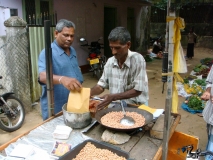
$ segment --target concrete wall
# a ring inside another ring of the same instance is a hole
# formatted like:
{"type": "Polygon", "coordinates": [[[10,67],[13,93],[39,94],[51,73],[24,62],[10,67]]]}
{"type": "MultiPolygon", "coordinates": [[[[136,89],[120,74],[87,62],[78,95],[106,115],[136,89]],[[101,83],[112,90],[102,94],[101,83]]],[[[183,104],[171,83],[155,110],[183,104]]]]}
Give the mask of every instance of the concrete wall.
{"type": "MultiPolygon", "coordinates": [[[[68,19],[74,22],[76,25],[75,39],[73,45],[74,48],[76,49],[80,67],[82,65],[88,64],[87,60],[88,52],[86,48],[80,47],[79,39],[82,37],[86,38],[89,42],[96,40],[100,37],[108,36],[109,35],[104,35],[104,8],[105,6],[110,7],[116,7],[117,9],[117,26],[122,26],[127,27],[127,7],[134,8],[135,14],[135,18],[137,29],[135,29],[136,31],[136,38],[140,38],[140,30],[139,25],[141,5],[138,5],[138,3],[134,3],[133,0],[130,4],[126,1],[114,0],[92,0],[94,1],[88,0],[89,1],[81,0],[63,0],[57,1],[59,0],[54,0],[54,10],[57,12],[58,20],[63,18],[68,19]]],[[[109,46],[105,46],[103,47],[107,47],[109,46]]]]}

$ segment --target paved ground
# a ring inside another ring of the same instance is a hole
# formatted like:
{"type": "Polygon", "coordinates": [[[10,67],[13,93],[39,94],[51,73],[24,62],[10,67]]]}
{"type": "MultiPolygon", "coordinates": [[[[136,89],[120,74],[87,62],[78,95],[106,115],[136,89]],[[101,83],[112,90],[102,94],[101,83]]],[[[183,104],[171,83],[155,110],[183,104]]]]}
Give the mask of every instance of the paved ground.
{"type": "MultiPolygon", "coordinates": [[[[161,69],[162,63],[161,65],[162,60],[155,60],[152,62],[147,63],[147,70],[149,81],[149,94],[150,98],[149,102],[149,106],[155,108],[165,108],[165,100],[166,96],[165,91],[162,95],[162,87],[163,85],[161,81],[161,69]]],[[[199,137],[199,148],[204,149],[205,149],[207,139],[206,130],[206,124],[203,119],[203,118],[195,114],[191,114],[185,111],[181,108],[179,107],[178,111],[181,116],[181,119],[179,124],[176,129],[178,131],[184,132],[184,133],[195,136],[199,137]]],[[[9,141],[15,137],[26,132],[27,131],[33,128],[42,122],[39,106],[40,105],[34,105],[32,111],[26,115],[25,121],[22,127],[18,130],[14,132],[10,133],[0,130],[0,145],[1,145],[9,141]]],[[[196,48],[195,51],[195,57],[191,60],[186,61],[187,63],[188,68],[188,72],[187,74],[189,74],[195,65],[200,63],[200,59],[208,57],[212,57],[213,53],[213,51],[209,49],[201,48],[196,48]]],[[[95,85],[97,81],[92,75],[92,73],[86,73],[88,74],[84,74],[84,77],[85,81],[83,85],[85,87],[91,87],[95,85]]],[[[184,100],[184,98],[180,97],[179,98],[179,106],[184,100]]],[[[186,74],[182,74],[182,76],[186,75],[186,74]]],[[[166,84],[165,86],[165,90],[166,90],[166,84]]]]}

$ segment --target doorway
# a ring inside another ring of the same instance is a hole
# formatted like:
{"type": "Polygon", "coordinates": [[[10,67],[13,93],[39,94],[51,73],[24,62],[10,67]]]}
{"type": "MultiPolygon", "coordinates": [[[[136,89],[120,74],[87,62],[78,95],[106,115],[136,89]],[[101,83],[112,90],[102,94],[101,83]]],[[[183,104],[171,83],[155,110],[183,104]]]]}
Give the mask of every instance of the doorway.
{"type": "Polygon", "coordinates": [[[108,36],[111,30],[116,27],[117,21],[117,8],[111,7],[104,7],[104,53],[107,58],[107,59],[112,56],[111,51],[111,49],[109,47],[108,36]]]}
{"type": "Polygon", "coordinates": [[[135,51],[135,22],[134,9],[132,8],[128,8],[127,11],[127,28],[130,33],[131,37],[131,46],[130,50],[135,51]]]}

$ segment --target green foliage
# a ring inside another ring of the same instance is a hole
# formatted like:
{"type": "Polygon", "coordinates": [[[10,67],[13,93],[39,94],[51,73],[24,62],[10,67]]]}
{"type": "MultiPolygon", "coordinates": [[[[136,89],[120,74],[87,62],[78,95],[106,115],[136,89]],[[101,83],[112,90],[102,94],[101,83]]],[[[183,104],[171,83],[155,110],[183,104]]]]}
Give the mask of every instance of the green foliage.
{"type": "MultiPolygon", "coordinates": [[[[194,7],[194,3],[191,3],[195,1],[190,0],[173,0],[169,2],[172,4],[170,5],[176,8],[178,10],[182,8],[184,6],[190,5],[190,7],[194,7]]],[[[161,0],[161,2],[154,2],[154,6],[162,10],[166,10],[167,6],[167,4],[168,0],[161,0]]]]}
{"type": "Polygon", "coordinates": [[[189,107],[194,110],[203,110],[202,101],[197,95],[194,95],[190,97],[188,103],[188,107],[189,107]]]}
{"type": "Polygon", "coordinates": [[[206,82],[205,79],[196,79],[194,82],[201,86],[206,86],[206,82]]]}
{"type": "Polygon", "coordinates": [[[152,57],[151,59],[149,55],[146,55],[144,58],[146,62],[151,62],[152,61],[152,57]]]}
{"type": "Polygon", "coordinates": [[[201,72],[202,70],[207,68],[207,67],[201,64],[199,64],[195,66],[193,70],[195,71],[193,72],[201,72]]]}
{"type": "Polygon", "coordinates": [[[185,78],[183,79],[185,84],[188,84],[189,83],[189,79],[187,78],[185,78]]]}
{"type": "Polygon", "coordinates": [[[153,5],[156,7],[162,10],[165,10],[167,7],[167,0],[162,0],[161,2],[157,2],[153,5]]]}
{"type": "Polygon", "coordinates": [[[201,63],[204,65],[210,65],[210,67],[213,62],[213,58],[207,58],[209,57],[202,59],[201,58],[201,63]]]}

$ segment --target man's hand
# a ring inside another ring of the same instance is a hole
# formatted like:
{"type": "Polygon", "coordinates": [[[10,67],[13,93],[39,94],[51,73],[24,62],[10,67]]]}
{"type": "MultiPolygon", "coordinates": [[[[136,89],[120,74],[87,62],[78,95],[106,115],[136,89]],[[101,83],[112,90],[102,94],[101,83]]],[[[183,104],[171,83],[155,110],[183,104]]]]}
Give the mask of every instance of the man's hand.
{"type": "Polygon", "coordinates": [[[201,99],[206,101],[210,99],[210,92],[208,91],[206,91],[202,94],[201,99]]]}
{"type": "Polygon", "coordinates": [[[101,103],[97,105],[96,110],[97,111],[103,109],[113,101],[113,96],[109,94],[107,94],[99,98],[104,99],[101,103]]]}
{"type": "Polygon", "coordinates": [[[71,78],[63,76],[60,80],[61,84],[69,90],[72,90],[70,91],[75,90],[80,91],[82,87],[81,83],[76,79],[75,78],[71,78]]]}

